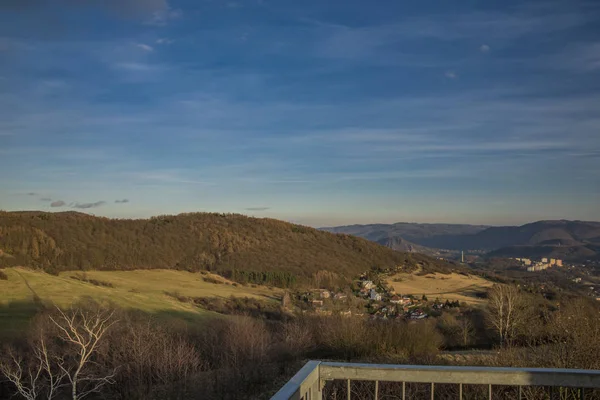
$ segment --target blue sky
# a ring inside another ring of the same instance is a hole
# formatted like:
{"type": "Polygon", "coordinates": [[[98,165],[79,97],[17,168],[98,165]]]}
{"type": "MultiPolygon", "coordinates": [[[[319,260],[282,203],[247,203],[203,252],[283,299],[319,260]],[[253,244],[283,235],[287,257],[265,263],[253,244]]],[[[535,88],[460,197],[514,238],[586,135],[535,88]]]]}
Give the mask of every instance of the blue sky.
{"type": "Polygon", "coordinates": [[[3,0],[0,11],[0,209],[75,210],[113,217],[137,217],[195,211],[233,212],[272,217],[316,226],[355,223],[408,221],[513,224],[552,218],[600,220],[600,3],[572,0],[555,2],[346,0],[342,1],[208,0],[183,1],[151,0],[3,0]]]}

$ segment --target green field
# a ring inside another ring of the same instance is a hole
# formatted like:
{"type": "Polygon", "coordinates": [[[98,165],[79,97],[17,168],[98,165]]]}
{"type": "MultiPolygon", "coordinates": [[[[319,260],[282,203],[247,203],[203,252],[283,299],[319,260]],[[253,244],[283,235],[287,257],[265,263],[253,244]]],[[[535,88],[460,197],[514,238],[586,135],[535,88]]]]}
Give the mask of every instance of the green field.
{"type": "Polygon", "coordinates": [[[219,276],[170,270],[102,271],[85,271],[87,279],[110,283],[115,287],[98,286],[91,283],[73,279],[79,272],[62,272],[58,277],[41,271],[18,267],[3,269],[9,280],[0,280],[0,331],[14,331],[20,329],[35,311],[37,303],[66,307],[85,298],[91,298],[99,302],[110,302],[125,309],[133,309],[159,315],[175,315],[190,319],[202,318],[213,314],[191,304],[181,302],[164,292],[173,292],[190,297],[248,297],[276,301],[281,297],[281,291],[260,286],[235,286],[219,276]],[[204,282],[205,277],[221,280],[223,284],[204,282]]]}

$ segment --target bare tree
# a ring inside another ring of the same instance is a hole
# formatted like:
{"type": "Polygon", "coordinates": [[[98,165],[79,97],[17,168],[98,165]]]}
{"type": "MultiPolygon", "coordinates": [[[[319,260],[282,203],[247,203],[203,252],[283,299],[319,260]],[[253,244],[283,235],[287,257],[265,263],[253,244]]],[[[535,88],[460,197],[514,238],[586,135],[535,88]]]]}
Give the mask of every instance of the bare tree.
{"type": "Polygon", "coordinates": [[[498,335],[502,344],[509,342],[515,337],[518,331],[523,325],[526,319],[526,310],[524,298],[517,287],[510,285],[502,285],[496,284],[490,290],[488,296],[489,299],[487,311],[487,323],[498,335]]]}
{"type": "Polygon", "coordinates": [[[6,378],[10,382],[14,384],[16,389],[19,394],[28,400],[34,400],[43,396],[49,400],[53,398],[57,394],[57,390],[63,385],[63,381],[65,374],[55,361],[55,356],[51,354],[46,344],[43,331],[41,331],[39,341],[33,344],[33,357],[31,361],[24,360],[22,356],[18,356],[14,350],[10,349],[6,360],[0,362],[0,371],[6,378]]]}
{"type": "Polygon", "coordinates": [[[106,332],[117,322],[114,316],[114,312],[98,308],[94,309],[75,309],[65,312],[57,308],[58,312],[56,316],[50,316],[51,321],[57,329],[58,337],[66,344],[74,349],[73,357],[65,357],[59,360],[59,366],[71,385],[71,395],[73,400],[79,400],[92,393],[97,392],[105,385],[114,383],[115,370],[107,374],[92,371],[95,364],[93,359],[97,352],[102,339],[106,332]]]}
{"type": "Polygon", "coordinates": [[[472,338],[475,333],[475,330],[472,322],[465,316],[458,320],[457,324],[459,336],[464,347],[468,346],[472,338]]]}

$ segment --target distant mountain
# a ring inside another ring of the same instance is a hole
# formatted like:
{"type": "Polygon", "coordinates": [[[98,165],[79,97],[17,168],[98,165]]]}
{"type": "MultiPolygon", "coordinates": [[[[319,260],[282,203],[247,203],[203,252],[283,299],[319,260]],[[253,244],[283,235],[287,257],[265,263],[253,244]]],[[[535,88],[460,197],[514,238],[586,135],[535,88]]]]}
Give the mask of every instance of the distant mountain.
{"type": "Polygon", "coordinates": [[[381,243],[382,240],[399,237],[410,242],[421,245],[429,246],[423,243],[427,239],[442,236],[466,235],[475,234],[489,228],[489,226],[479,225],[453,224],[434,224],[414,223],[398,222],[400,223],[387,224],[352,225],[335,227],[325,227],[319,229],[335,233],[341,233],[350,234],[381,243]]]}
{"type": "Polygon", "coordinates": [[[597,258],[600,254],[600,246],[594,245],[560,246],[555,246],[543,245],[537,246],[534,245],[530,246],[513,246],[501,248],[487,253],[491,257],[514,258],[519,257],[537,259],[544,257],[554,258],[568,260],[580,260],[597,258]]]}
{"type": "Polygon", "coordinates": [[[318,271],[329,271],[348,278],[374,267],[386,268],[403,265],[416,268],[418,264],[430,270],[445,270],[453,268],[451,265],[422,255],[401,253],[357,237],[341,234],[335,234],[271,219],[261,219],[232,214],[193,213],[133,220],[103,218],[75,212],[57,213],[33,212],[0,212],[0,266],[31,266],[51,272],[81,269],[128,270],[133,269],[177,269],[193,271],[208,270],[226,273],[259,273],[267,277],[275,277],[284,273],[291,274],[300,281],[309,281],[318,271]]]}
{"type": "Polygon", "coordinates": [[[400,237],[392,237],[394,238],[381,239],[378,243],[394,250],[409,253],[432,254],[436,253],[436,249],[432,249],[412,243],[400,237]]]}
{"type": "Polygon", "coordinates": [[[469,250],[487,251],[496,256],[525,256],[538,257],[558,255],[566,259],[577,259],[598,257],[600,242],[600,222],[555,220],[553,221],[540,221],[520,226],[491,227],[466,225],[424,224],[416,224],[400,223],[396,224],[356,225],[323,229],[335,232],[340,232],[352,234],[382,243],[382,241],[400,238],[430,249],[469,250]]]}

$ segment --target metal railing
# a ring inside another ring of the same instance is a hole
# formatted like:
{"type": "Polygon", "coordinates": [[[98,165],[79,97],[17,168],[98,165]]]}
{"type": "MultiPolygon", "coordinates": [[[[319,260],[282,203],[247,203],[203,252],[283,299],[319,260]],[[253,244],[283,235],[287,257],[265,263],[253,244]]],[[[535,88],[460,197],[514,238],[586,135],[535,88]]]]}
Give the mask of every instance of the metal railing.
{"type": "MultiPolygon", "coordinates": [[[[327,383],[333,381],[344,382],[346,398],[352,400],[351,381],[372,381],[369,398],[378,400],[380,395],[380,383],[395,382],[398,393],[395,397],[403,400],[413,398],[407,391],[407,385],[417,383],[430,385],[427,392],[432,400],[436,397],[436,385],[452,384],[457,386],[455,398],[463,400],[463,387],[467,385],[486,385],[485,397],[493,399],[493,388],[499,386],[516,388],[516,393],[507,398],[523,398],[523,389],[531,387],[550,387],[550,397],[582,399],[598,398],[590,393],[586,397],[586,390],[600,388],[600,370],[520,368],[468,367],[370,364],[362,364],[310,361],[273,396],[271,400],[322,400],[324,389],[327,383]],[[564,389],[569,389],[571,394],[565,395],[564,389]]],[[[444,398],[449,398],[446,392],[444,398]]],[[[476,398],[482,398],[479,394],[476,398]]]]}

